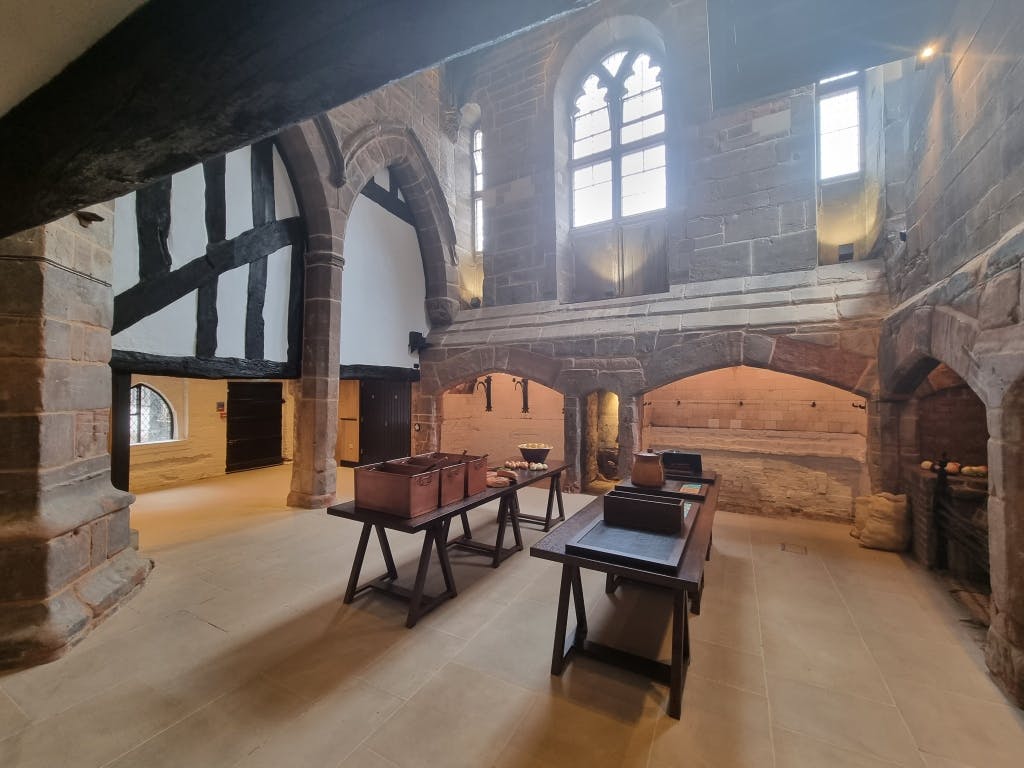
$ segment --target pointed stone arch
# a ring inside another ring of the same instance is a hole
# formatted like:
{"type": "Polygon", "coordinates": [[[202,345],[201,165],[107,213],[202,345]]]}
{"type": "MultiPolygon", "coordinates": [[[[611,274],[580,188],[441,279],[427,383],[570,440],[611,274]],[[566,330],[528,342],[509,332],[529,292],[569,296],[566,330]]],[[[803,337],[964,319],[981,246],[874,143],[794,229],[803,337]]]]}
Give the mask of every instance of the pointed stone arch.
{"type": "MultiPolygon", "coordinates": [[[[457,265],[455,229],[444,193],[423,147],[412,130],[400,123],[375,123],[357,131],[343,140],[341,150],[345,172],[345,182],[340,194],[339,211],[343,224],[347,222],[357,195],[376,172],[388,167],[392,171],[412,213],[422,258],[426,285],[426,310],[432,328],[449,325],[459,310],[459,279],[457,265]]],[[[342,248],[344,244],[344,229],[342,235],[342,248]]]]}

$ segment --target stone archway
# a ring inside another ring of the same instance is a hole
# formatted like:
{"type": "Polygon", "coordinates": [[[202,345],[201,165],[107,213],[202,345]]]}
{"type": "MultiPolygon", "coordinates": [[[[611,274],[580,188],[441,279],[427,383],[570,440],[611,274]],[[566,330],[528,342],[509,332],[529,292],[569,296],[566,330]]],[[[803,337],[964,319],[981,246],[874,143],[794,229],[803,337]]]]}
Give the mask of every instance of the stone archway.
{"type": "Polygon", "coordinates": [[[353,132],[340,142],[328,114],[281,132],[278,144],[290,173],[306,223],[308,242],[304,280],[303,347],[301,383],[296,410],[295,458],[288,504],[312,508],[328,505],[334,500],[337,470],[333,447],[336,443],[342,272],[344,264],[344,242],[349,216],[359,193],[374,174],[382,168],[392,168],[413,215],[424,266],[427,315],[433,328],[449,324],[459,308],[454,229],[444,194],[424,150],[411,128],[395,122],[375,122],[353,132]]]}
{"type": "Polygon", "coordinates": [[[772,336],[749,332],[736,331],[710,334],[696,339],[684,340],[651,354],[643,364],[645,392],[696,374],[718,369],[739,366],[764,368],[813,380],[869,398],[877,388],[877,373],[873,359],[845,349],[840,344],[824,345],[800,340],[795,336],[772,336]]]}
{"type": "Polygon", "coordinates": [[[937,365],[942,362],[962,378],[985,404],[989,434],[988,448],[989,482],[988,517],[991,578],[991,619],[986,656],[989,668],[1016,700],[1024,703],[1024,516],[1021,511],[1024,507],[1024,356],[1020,355],[1021,338],[1017,324],[985,328],[978,319],[946,306],[914,306],[887,319],[880,344],[879,371],[885,409],[884,433],[895,437],[897,444],[884,447],[888,454],[898,460],[904,447],[897,440],[910,396],[937,365]]]}
{"type": "Polygon", "coordinates": [[[1007,393],[999,407],[989,411],[989,464],[990,468],[988,513],[990,532],[990,555],[992,594],[990,609],[991,621],[986,652],[988,666],[1017,702],[1024,703],[1024,379],[1020,379],[1007,393]]]}
{"type": "MultiPolygon", "coordinates": [[[[378,170],[389,168],[394,173],[413,216],[423,262],[426,285],[426,308],[431,327],[448,326],[459,310],[459,280],[455,247],[456,239],[455,230],[444,194],[422,146],[412,130],[400,123],[376,123],[360,129],[342,141],[341,150],[345,171],[345,182],[339,193],[339,207],[342,225],[346,224],[357,195],[378,170]]],[[[345,242],[342,230],[342,249],[345,242]]]]}

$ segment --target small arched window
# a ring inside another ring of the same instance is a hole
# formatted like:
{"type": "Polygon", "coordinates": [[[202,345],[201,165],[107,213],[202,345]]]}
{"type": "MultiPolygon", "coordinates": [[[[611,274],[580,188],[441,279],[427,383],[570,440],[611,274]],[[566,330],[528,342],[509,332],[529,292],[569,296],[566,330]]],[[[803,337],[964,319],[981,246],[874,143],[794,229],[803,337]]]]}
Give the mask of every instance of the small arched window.
{"type": "Polygon", "coordinates": [[[130,388],[130,441],[132,445],[171,440],[174,438],[174,419],[172,410],[164,397],[154,389],[143,384],[137,384],[130,388]]]}
{"type": "Polygon", "coordinates": [[[577,227],[610,221],[666,208],[665,118],[659,67],[648,53],[638,50],[619,50],[604,58],[598,67],[584,79],[572,117],[572,139],[570,166],[572,178],[572,226],[577,227]]]}

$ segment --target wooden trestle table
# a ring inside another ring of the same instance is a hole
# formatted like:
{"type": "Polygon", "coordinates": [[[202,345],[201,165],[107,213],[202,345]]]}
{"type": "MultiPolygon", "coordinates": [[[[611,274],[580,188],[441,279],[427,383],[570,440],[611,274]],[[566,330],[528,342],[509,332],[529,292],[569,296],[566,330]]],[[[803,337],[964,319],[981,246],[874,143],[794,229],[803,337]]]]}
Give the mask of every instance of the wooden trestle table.
{"type": "Polygon", "coordinates": [[[346,604],[370,590],[378,591],[409,603],[406,626],[412,628],[422,616],[447,600],[458,596],[447,549],[456,547],[491,556],[492,568],[523,548],[519,522],[521,517],[517,491],[550,477],[546,518],[535,519],[550,526],[554,502],[558,505],[559,519],[565,520],[560,479],[569,464],[560,460],[548,460],[548,470],[531,471],[517,470],[518,480],[508,487],[487,489],[482,492],[424,514],[409,518],[358,507],[351,501],[329,507],[327,514],[363,523],[344,599],[346,604]],[[387,530],[411,534],[426,532],[412,589],[397,585],[398,572],[386,534],[387,530]],[[493,545],[473,539],[466,512],[499,498],[497,539],[493,545]],[[362,586],[358,583],[370,536],[375,529],[385,562],[386,573],[362,586]],[[436,595],[424,595],[424,588],[432,553],[436,550],[446,591],[436,595]],[[463,535],[449,541],[448,536],[451,520],[456,517],[461,517],[463,535]],[[507,522],[511,525],[515,545],[509,548],[503,547],[507,522]]]}
{"type": "Polygon", "coordinates": [[[710,481],[707,494],[695,519],[690,523],[689,540],[679,567],[674,575],[567,552],[565,545],[603,513],[603,498],[595,499],[530,549],[531,556],[562,563],[562,571],[551,668],[552,675],[560,676],[573,653],[586,656],[645,675],[669,686],[668,714],[675,719],[680,718],[682,693],[690,656],[688,613],[699,614],[704,581],[704,563],[710,556],[713,524],[718,495],[717,474],[706,472],[705,482],[710,481]],[[606,592],[614,592],[622,580],[642,583],[670,591],[673,597],[673,614],[670,665],[587,640],[588,627],[580,571],[582,567],[606,573],[606,592]],[[566,641],[570,596],[574,603],[577,622],[575,633],[566,641]]]}

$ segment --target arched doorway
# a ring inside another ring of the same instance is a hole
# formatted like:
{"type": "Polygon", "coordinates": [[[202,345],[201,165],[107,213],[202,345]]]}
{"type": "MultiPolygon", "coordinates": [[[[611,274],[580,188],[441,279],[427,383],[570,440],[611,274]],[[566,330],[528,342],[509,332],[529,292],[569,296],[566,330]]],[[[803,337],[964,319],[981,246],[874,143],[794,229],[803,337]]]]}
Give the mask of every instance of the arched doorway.
{"type": "Polygon", "coordinates": [[[619,396],[614,392],[599,390],[588,394],[583,400],[580,434],[580,483],[582,492],[598,494],[610,490],[622,475],[619,465],[620,444],[619,439],[619,396]]]}

